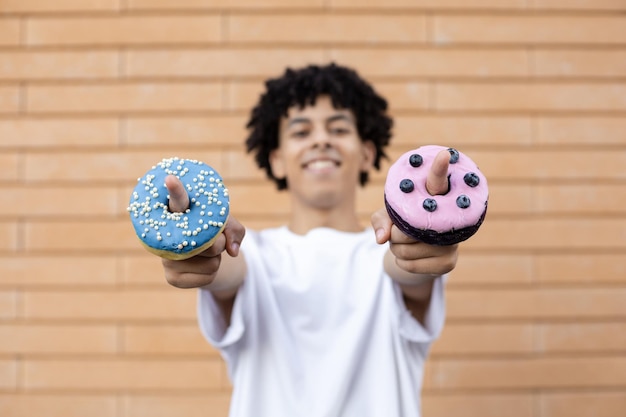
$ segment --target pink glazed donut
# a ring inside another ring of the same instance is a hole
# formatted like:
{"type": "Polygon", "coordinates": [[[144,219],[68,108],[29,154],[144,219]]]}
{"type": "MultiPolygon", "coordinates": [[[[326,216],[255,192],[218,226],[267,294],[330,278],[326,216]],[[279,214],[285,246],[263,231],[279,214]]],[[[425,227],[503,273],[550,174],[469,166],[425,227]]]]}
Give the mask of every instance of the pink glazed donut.
{"type": "Polygon", "coordinates": [[[452,245],[466,240],[476,233],[485,218],[488,200],[488,185],[486,179],[477,166],[469,157],[455,149],[432,145],[427,145],[403,154],[389,169],[384,189],[385,193],[385,206],[392,221],[403,232],[414,239],[433,245],[452,245]],[[426,188],[426,180],[436,155],[442,150],[447,150],[450,154],[450,163],[448,172],[449,190],[445,195],[430,195],[426,188]]]}

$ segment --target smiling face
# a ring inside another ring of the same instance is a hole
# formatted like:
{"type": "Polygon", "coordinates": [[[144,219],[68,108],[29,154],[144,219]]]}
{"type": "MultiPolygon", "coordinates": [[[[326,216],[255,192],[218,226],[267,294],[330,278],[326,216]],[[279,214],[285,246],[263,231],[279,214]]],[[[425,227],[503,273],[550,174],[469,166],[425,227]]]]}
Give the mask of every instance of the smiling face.
{"type": "Polygon", "coordinates": [[[321,209],[330,209],[340,204],[354,201],[361,172],[368,172],[372,167],[375,154],[375,146],[370,142],[361,140],[358,133],[354,116],[350,110],[334,108],[329,97],[320,95],[316,101],[315,105],[302,108],[292,107],[285,118],[280,121],[279,147],[271,152],[270,159],[272,171],[277,178],[287,178],[288,188],[296,200],[310,207],[321,209]]]}

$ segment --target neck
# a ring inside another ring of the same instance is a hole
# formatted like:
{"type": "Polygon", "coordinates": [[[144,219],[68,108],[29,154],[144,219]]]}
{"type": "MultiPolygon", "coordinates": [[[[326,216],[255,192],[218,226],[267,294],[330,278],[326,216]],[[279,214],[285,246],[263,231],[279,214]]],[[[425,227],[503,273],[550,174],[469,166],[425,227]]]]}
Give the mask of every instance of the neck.
{"type": "Polygon", "coordinates": [[[359,232],[364,229],[359,220],[356,211],[354,203],[349,204],[337,207],[325,208],[311,207],[311,206],[299,204],[297,200],[292,199],[292,206],[291,215],[288,224],[289,229],[296,234],[305,234],[311,230],[320,227],[327,227],[346,232],[359,232]]]}

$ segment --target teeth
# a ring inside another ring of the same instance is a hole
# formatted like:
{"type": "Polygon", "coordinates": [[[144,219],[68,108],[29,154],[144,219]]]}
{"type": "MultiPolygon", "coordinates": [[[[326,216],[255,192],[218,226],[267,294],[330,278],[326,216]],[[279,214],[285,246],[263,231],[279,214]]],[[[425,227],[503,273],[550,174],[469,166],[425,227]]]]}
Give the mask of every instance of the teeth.
{"type": "Polygon", "coordinates": [[[332,167],[336,166],[334,162],[329,160],[321,160],[317,161],[314,161],[308,164],[308,168],[313,169],[323,169],[332,167]]]}

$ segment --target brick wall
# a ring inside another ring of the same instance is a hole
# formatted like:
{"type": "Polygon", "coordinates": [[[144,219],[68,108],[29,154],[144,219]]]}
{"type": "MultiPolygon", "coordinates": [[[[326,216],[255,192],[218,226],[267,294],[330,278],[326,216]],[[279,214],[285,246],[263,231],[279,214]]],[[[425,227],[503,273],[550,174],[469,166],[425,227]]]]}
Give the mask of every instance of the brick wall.
{"type": "MultiPolygon", "coordinates": [[[[626,35],[626,1],[622,0],[99,0],[0,0],[0,319],[0,415],[7,417],[59,416],[122,417],[149,416],[226,416],[230,389],[221,357],[201,339],[195,323],[195,292],[171,288],[163,280],[159,261],[140,248],[124,211],[135,179],[160,158],[174,155],[205,160],[221,171],[231,189],[233,211],[249,228],[280,224],[286,211],[284,195],[278,195],[242,150],[243,124],[265,78],[280,73],[285,66],[333,60],[356,67],[389,98],[397,124],[391,158],[419,144],[434,143],[457,147],[473,157],[491,181],[490,215],[479,233],[462,247],[461,259],[448,287],[448,324],[427,365],[423,409],[426,417],[622,417],[626,408],[626,35]]],[[[384,172],[362,194],[359,208],[364,220],[380,205],[384,172]]]]}

